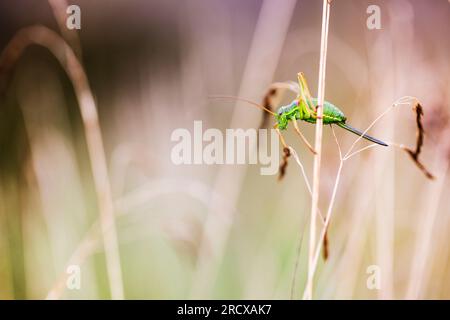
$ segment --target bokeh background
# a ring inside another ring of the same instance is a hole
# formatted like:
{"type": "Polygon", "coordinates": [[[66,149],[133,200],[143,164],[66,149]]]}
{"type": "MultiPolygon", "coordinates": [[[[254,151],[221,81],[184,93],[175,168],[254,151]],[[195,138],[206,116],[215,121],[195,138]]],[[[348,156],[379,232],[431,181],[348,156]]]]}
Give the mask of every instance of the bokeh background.
{"type": "MultiPolygon", "coordinates": [[[[65,1],[20,0],[0,2],[0,50],[23,27],[40,24],[62,34],[82,59],[97,106],[114,201],[122,278],[125,299],[225,298],[290,299],[296,257],[300,243],[300,256],[293,296],[301,299],[306,280],[310,197],[299,168],[291,158],[284,181],[278,182],[276,176],[260,176],[258,165],[173,165],[170,158],[172,130],[179,128],[193,129],[193,120],[202,120],[204,128],[249,128],[258,126],[262,116],[260,110],[234,101],[210,101],[209,94],[236,95],[260,102],[270,82],[296,80],[297,71],[304,71],[313,94],[317,93],[322,2],[309,0],[250,0],[246,1],[192,0],[70,1],[81,7],[81,31],[61,30],[58,20],[63,16],[55,9],[65,1]]],[[[450,298],[450,191],[449,178],[450,144],[449,99],[450,5],[447,0],[385,1],[333,0],[330,19],[326,87],[326,99],[341,107],[353,126],[363,129],[401,95],[417,96],[424,108],[425,143],[421,158],[437,179],[428,181],[403,151],[392,148],[373,148],[345,162],[329,231],[329,259],[320,260],[314,284],[314,298],[323,299],[446,299],[450,298]],[[368,30],[366,8],[373,3],[381,8],[381,30],[368,30]],[[369,265],[380,266],[382,288],[371,291],[366,285],[369,265]]],[[[99,215],[83,124],[73,87],[57,60],[44,47],[30,46],[15,65],[0,98],[0,299],[42,299],[47,297],[75,299],[111,299],[105,255],[98,221],[99,215]],[[65,287],[67,265],[75,263],[81,267],[81,290],[70,290],[65,287]]],[[[414,146],[415,140],[415,118],[410,106],[399,106],[370,131],[378,138],[414,146]]],[[[326,212],[339,163],[338,151],[330,129],[325,127],[320,203],[321,211],[326,212]]],[[[291,130],[285,137],[298,153],[311,179],[312,156],[291,130]]],[[[356,137],[336,128],[342,150],[347,150],[356,137]]],[[[311,142],[315,134],[313,125],[300,125],[311,142]]]]}

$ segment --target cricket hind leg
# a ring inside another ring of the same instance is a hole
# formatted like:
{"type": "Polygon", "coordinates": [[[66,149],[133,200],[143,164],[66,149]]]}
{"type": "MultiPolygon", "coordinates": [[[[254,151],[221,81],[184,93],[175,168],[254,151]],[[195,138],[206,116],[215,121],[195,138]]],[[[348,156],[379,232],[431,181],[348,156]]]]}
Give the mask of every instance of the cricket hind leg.
{"type": "Polygon", "coordinates": [[[317,154],[317,153],[309,142],[300,130],[297,123],[296,119],[292,119],[293,125],[294,123],[294,128],[296,132],[308,148],[313,154],[317,154]]]}
{"type": "Polygon", "coordinates": [[[308,110],[314,114],[316,114],[317,105],[316,107],[312,102],[312,97],[305,77],[303,73],[299,72],[297,76],[298,78],[298,89],[299,87],[298,95],[297,99],[300,101],[304,101],[305,102],[308,109],[308,110]]]}
{"type": "MultiPolygon", "coordinates": [[[[298,75],[298,94],[297,98],[299,102],[299,104],[303,102],[306,104],[305,111],[311,113],[315,114],[316,110],[312,108],[313,106],[311,94],[305,77],[303,73],[299,71],[298,75]]],[[[308,148],[313,154],[318,154],[299,129],[296,119],[294,117],[293,121],[294,127],[296,132],[304,143],[305,143],[308,148]]]]}

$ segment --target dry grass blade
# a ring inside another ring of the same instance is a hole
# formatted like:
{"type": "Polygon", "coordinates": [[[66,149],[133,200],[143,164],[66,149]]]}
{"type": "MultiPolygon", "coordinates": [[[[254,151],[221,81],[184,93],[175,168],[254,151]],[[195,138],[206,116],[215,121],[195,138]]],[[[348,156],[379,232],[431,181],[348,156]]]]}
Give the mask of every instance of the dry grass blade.
{"type": "Polygon", "coordinates": [[[111,189],[102,137],[99,124],[96,104],[90,88],[86,73],[71,47],[55,32],[43,26],[31,26],[18,31],[6,47],[0,57],[0,90],[6,89],[11,70],[25,49],[29,46],[35,44],[47,48],[57,59],[69,77],[73,86],[79,104],[86,137],[100,214],[100,219],[107,263],[107,269],[112,299],[123,299],[123,289],[122,276],[115,222],[113,213],[114,209],[112,201],[111,189]]]}
{"type": "Polygon", "coordinates": [[[406,151],[417,166],[425,175],[429,179],[433,180],[435,178],[426,168],[419,160],[419,156],[421,152],[424,141],[424,131],[422,122],[422,118],[424,114],[421,104],[417,102],[414,106],[413,109],[416,115],[416,123],[417,127],[416,140],[416,146],[415,151],[409,148],[404,146],[401,148],[406,151]]]}
{"type": "Polygon", "coordinates": [[[326,228],[325,231],[323,241],[323,256],[324,260],[327,260],[329,256],[329,251],[328,234],[328,228],[326,228]]]}
{"type": "MultiPolygon", "coordinates": [[[[277,90],[274,88],[270,88],[266,94],[263,99],[263,105],[266,109],[271,111],[274,112],[274,108],[272,104],[272,97],[276,96],[277,90]]],[[[264,111],[263,116],[261,123],[259,127],[260,129],[265,128],[268,126],[270,118],[270,114],[265,112],[264,111]]]]}
{"type": "Polygon", "coordinates": [[[279,168],[279,173],[278,180],[281,181],[284,177],[286,173],[286,169],[288,165],[288,160],[291,155],[290,149],[288,148],[283,148],[283,155],[282,162],[279,168]]]}

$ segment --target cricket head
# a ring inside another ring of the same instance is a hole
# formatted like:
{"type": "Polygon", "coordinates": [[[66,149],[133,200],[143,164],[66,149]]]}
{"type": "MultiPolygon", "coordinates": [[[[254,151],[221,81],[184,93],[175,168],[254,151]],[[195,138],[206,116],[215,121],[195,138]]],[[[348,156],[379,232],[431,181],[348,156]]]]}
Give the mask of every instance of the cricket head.
{"type": "Polygon", "coordinates": [[[284,107],[280,107],[277,112],[276,119],[277,119],[278,129],[283,130],[285,130],[287,127],[288,123],[288,119],[285,112],[284,107]]]}

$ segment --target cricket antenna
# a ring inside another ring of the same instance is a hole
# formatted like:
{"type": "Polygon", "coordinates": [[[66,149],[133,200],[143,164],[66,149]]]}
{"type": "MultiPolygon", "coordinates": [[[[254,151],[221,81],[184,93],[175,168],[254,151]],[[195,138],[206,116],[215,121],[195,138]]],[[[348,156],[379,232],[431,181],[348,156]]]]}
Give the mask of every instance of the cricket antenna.
{"type": "Polygon", "coordinates": [[[272,115],[276,116],[276,113],[275,113],[261,105],[255,102],[248,99],[235,96],[229,96],[223,95],[225,96],[219,95],[211,95],[213,96],[208,96],[209,99],[231,99],[245,102],[257,107],[264,111],[265,111],[271,114],[272,115]]]}

